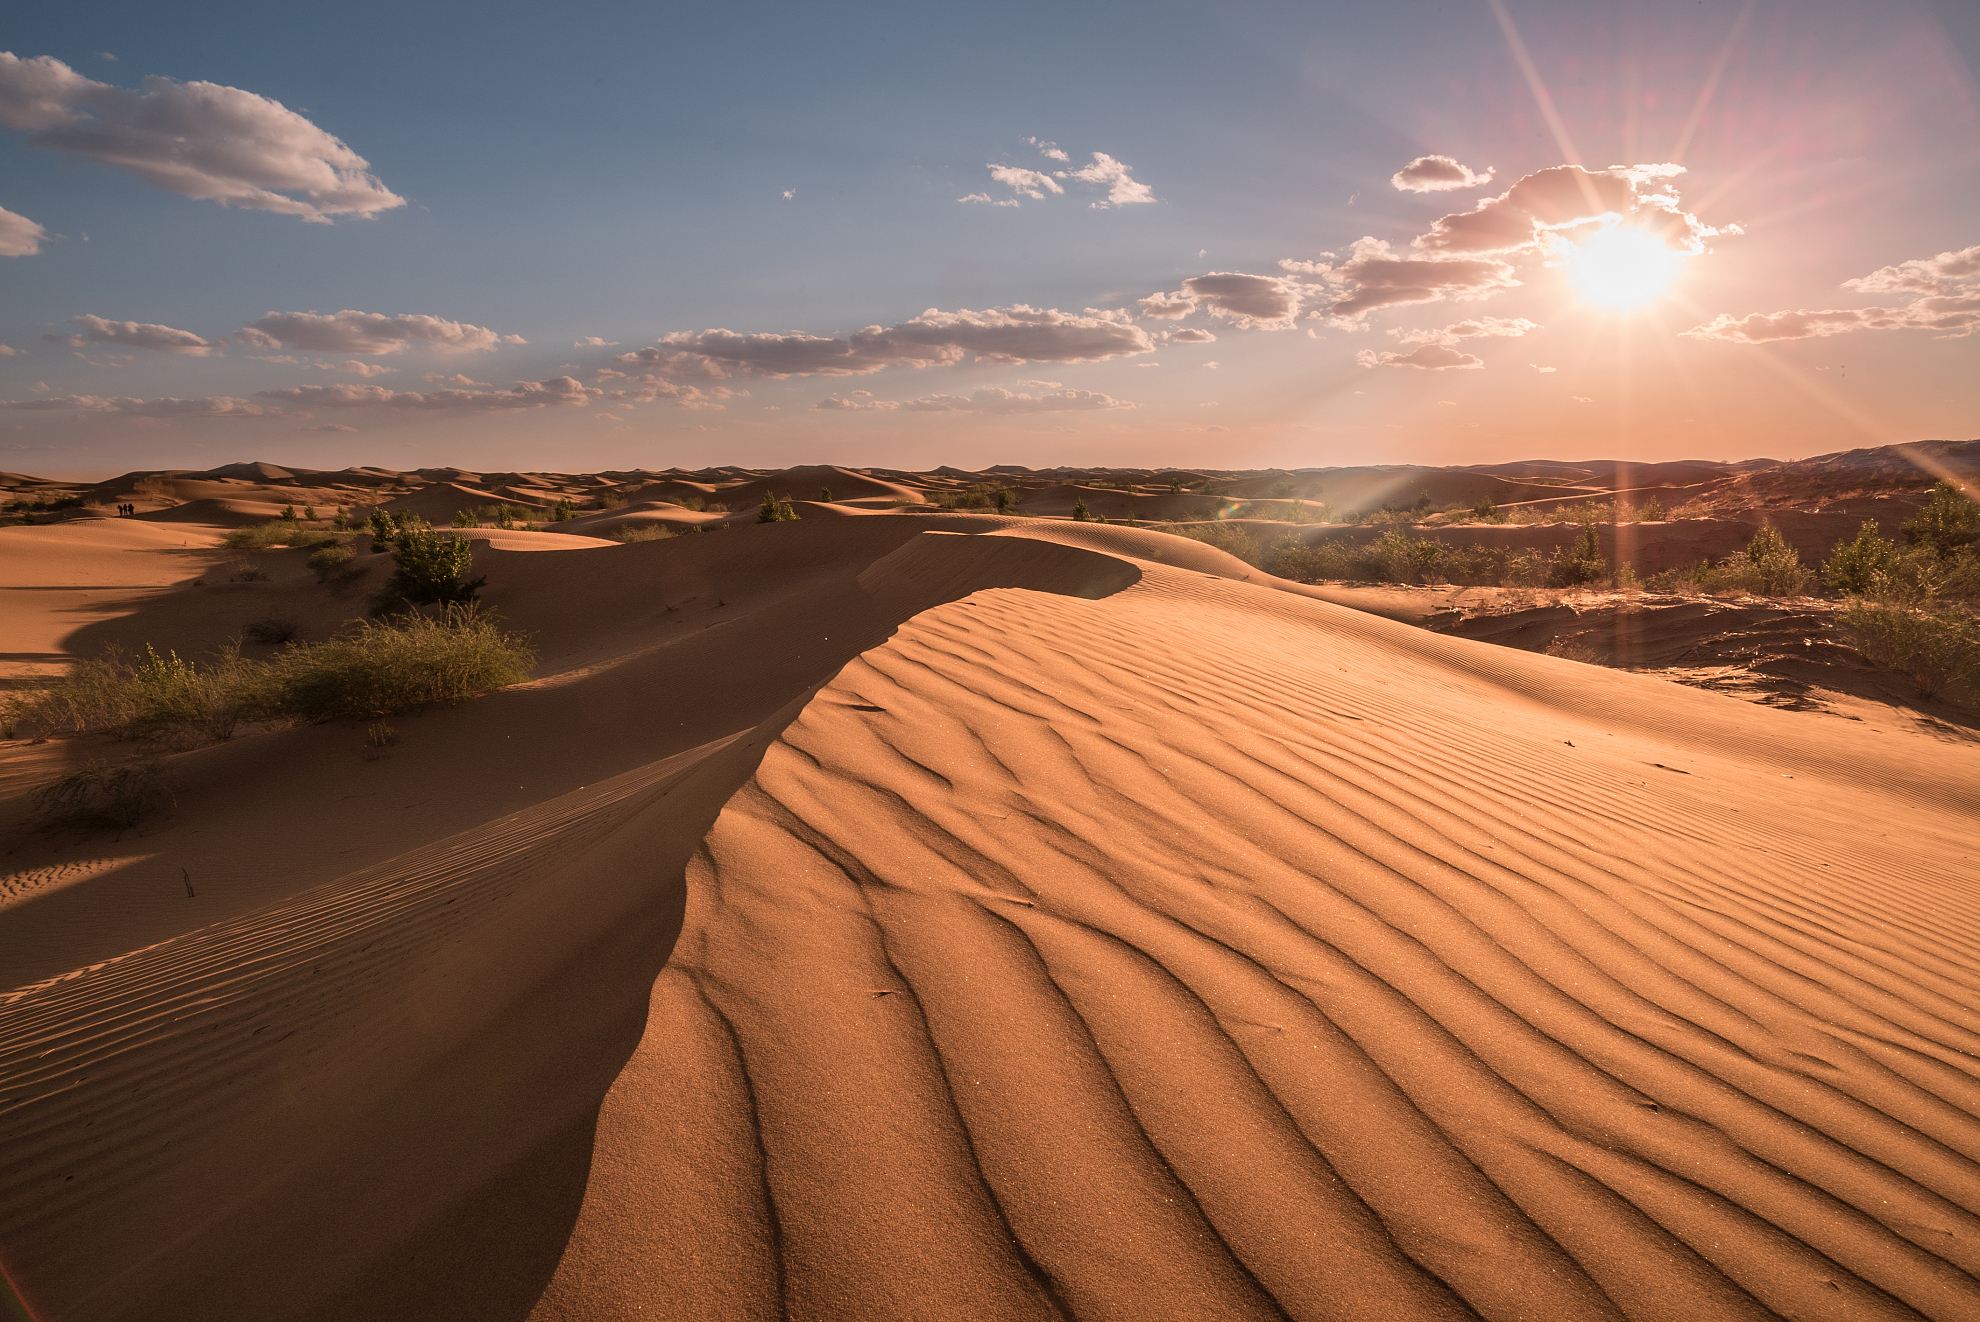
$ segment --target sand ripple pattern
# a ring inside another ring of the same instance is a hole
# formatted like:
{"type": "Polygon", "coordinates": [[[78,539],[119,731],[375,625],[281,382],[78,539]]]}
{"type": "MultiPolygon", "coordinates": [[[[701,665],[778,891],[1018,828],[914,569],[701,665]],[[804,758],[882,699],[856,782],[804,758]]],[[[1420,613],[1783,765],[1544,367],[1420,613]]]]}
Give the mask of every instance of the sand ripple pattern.
{"type": "Polygon", "coordinates": [[[686,929],[654,992],[646,1037],[605,1102],[585,1207],[539,1317],[1980,1318],[1980,916],[1970,785],[1939,800],[1843,747],[1791,717],[1612,673],[1579,680],[1583,668],[1345,621],[1346,611],[1157,568],[1140,585],[1100,601],[996,589],[921,614],[817,694],[723,811],[690,868],[686,929]]]}

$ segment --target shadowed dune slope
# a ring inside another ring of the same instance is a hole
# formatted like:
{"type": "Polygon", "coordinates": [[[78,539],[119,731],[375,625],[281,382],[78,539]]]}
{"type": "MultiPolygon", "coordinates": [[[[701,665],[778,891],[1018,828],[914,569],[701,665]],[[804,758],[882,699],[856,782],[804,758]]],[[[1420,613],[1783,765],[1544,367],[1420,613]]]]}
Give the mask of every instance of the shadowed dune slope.
{"type": "Polygon", "coordinates": [[[1966,749],[1757,707],[1654,679],[1419,631],[1275,587],[1221,551],[1146,532],[954,516],[868,517],[760,526],[636,546],[477,555],[494,603],[544,644],[543,680],[410,722],[392,757],[362,764],[337,728],[296,729],[188,756],[179,818],[107,848],[48,857],[7,916],[0,961],[34,979],[0,997],[0,1251],[33,1306],[50,1318],[1766,1317],[1957,1318],[1980,1314],[1980,783],[1966,749]],[[175,892],[182,858],[199,859],[200,900],[175,892]]]}

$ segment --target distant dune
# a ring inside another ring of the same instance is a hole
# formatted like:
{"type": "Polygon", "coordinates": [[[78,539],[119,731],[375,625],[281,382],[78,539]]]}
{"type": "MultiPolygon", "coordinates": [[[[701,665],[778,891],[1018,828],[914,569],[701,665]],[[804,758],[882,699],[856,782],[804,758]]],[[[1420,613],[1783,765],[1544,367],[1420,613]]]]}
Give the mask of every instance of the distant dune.
{"type": "MultiPolygon", "coordinates": [[[[319,579],[304,549],[226,548],[227,531],[285,503],[418,512],[437,525],[480,503],[529,504],[530,529],[472,531],[485,605],[536,644],[537,678],[461,705],[393,719],[389,741],[342,723],[263,729],[163,755],[175,782],[172,811],[120,834],[35,830],[32,789],[70,767],[135,751],[103,739],[0,739],[0,1256],[30,1315],[54,1319],[1137,1318],[1972,1318],[1980,1301],[1980,755],[1954,724],[1788,711],[1615,666],[1678,664],[1725,623],[1700,607],[1624,640],[1618,615],[1590,617],[1612,666],[1543,654],[1538,616],[1497,625],[1509,647],[1350,609],[1354,588],[1286,583],[1158,518],[1360,539],[1379,527],[1296,521],[1304,505],[1612,497],[1655,465],[1262,474],[961,472],[316,473],[253,463],[73,488],[8,477],[9,493],[74,490],[84,501],[0,530],[0,683],[17,687],[111,648],[205,655],[271,616],[315,640],[357,621],[392,566],[357,537],[347,579],[319,579]],[[797,521],[757,523],[764,494],[797,501],[797,521]],[[677,535],[617,544],[643,524],[677,535]]],[[[1914,508],[1941,469],[1970,480],[1980,445],[1898,457],[1657,471],[1690,508],[1627,528],[1646,546],[1737,546],[1763,516],[1788,530],[1914,508]]],[[[1461,524],[1448,537],[1540,537],[1558,526],[1461,524]]],[[[1813,626],[1781,606],[1764,645],[1780,651],[1813,626]]]]}

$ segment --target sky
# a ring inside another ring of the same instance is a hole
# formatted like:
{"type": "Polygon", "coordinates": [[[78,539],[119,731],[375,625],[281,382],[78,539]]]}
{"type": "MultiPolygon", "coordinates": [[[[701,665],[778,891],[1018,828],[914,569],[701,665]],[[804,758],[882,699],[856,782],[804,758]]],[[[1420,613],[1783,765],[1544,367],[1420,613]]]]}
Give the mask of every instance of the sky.
{"type": "Polygon", "coordinates": [[[1970,0],[1409,0],[1349,4],[831,5],[88,3],[8,7],[0,38],[0,469],[66,476],[233,462],[544,469],[785,464],[1284,467],[1555,458],[1793,457],[1905,440],[1980,436],[1980,5],[1970,0]]]}

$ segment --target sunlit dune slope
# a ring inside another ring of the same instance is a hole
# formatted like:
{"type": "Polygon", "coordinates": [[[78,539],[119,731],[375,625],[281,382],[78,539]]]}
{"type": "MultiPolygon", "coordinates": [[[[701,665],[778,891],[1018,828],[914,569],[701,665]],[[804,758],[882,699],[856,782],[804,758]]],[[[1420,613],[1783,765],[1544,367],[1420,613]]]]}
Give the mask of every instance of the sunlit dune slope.
{"type": "Polygon", "coordinates": [[[1940,1317],[1980,1313],[1980,782],[1963,747],[1775,711],[1649,678],[1427,633],[1281,589],[1218,550],[1128,528],[876,514],[551,554],[477,550],[493,604],[540,640],[544,679],[405,724],[401,747],[372,763],[334,726],[267,735],[187,756],[178,816],[121,842],[42,852],[10,877],[0,960],[24,985],[0,1001],[0,1238],[27,1299],[50,1317],[1940,1317]]]}

